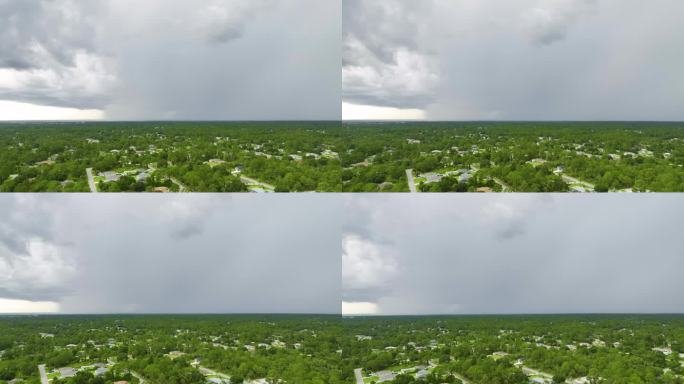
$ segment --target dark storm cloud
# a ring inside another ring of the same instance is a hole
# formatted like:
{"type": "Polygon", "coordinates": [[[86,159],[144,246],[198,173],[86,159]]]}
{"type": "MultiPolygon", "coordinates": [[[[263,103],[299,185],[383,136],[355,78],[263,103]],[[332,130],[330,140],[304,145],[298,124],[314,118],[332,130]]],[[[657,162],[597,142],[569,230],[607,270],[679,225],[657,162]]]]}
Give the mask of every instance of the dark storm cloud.
{"type": "Polygon", "coordinates": [[[470,1],[352,0],[343,3],[343,101],[355,104],[424,109],[428,119],[439,120],[461,119],[630,120],[682,120],[684,115],[680,107],[684,99],[684,79],[679,70],[684,64],[684,57],[680,48],[684,42],[678,14],[684,13],[684,3],[676,0],[659,0],[648,2],[633,0],[574,0],[470,1]]]}
{"type": "Polygon", "coordinates": [[[0,0],[0,13],[2,20],[0,27],[0,67],[23,70],[32,69],[42,69],[54,63],[64,66],[75,66],[74,57],[79,50],[91,51],[95,49],[94,38],[92,31],[96,28],[93,22],[98,15],[103,1],[70,1],[36,0],[31,1],[17,0],[0,0]]]}
{"type": "Polygon", "coordinates": [[[107,72],[108,60],[98,43],[98,20],[106,14],[105,1],[101,0],[90,1],[46,0],[25,1],[21,0],[0,0],[0,99],[64,107],[93,108],[105,104],[109,99],[105,92],[111,77],[107,72]]]}
{"type": "Polygon", "coordinates": [[[343,301],[377,303],[380,314],[470,313],[677,312],[684,312],[684,303],[679,294],[684,288],[684,283],[677,275],[684,265],[681,253],[684,242],[678,234],[678,223],[684,211],[684,198],[674,195],[634,196],[515,195],[495,196],[434,195],[423,198],[412,196],[347,196],[346,222],[354,222],[359,210],[372,219],[366,223],[363,237],[347,230],[343,244],[343,301]]]}
{"type": "Polygon", "coordinates": [[[109,119],[340,119],[340,3],[333,1],[303,0],[202,0],[193,2],[112,0],[89,1],[51,0],[34,1],[0,0],[0,16],[10,22],[0,24],[0,99],[56,106],[102,109],[109,119]]]}
{"type": "Polygon", "coordinates": [[[343,99],[357,103],[399,107],[422,107],[433,101],[431,90],[436,76],[430,63],[430,52],[431,44],[425,44],[430,38],[425,16],[433,9],[433,1],[406,1],[402,2],[349,0],[343,2],[343,48],[342,52],[343,72],[343,99]]]}
{"type": "Polygon", "coordinates": [[[6,223],[24,244],[17,252],[0,244],[0,297],[56,301],[63,312],[124,312],[339,313],[341,201],[331,196],[236,196],[220,195],[146,196],[123,195],[102,197],[38,195],[20,196],[0,196],[0,204],[8,214],[6,223]],[[37,214],[33,218],[19,219],[25,213],[37,214]],[[42,231],[49,231],[51,236],[44,236],[42,231]]]}

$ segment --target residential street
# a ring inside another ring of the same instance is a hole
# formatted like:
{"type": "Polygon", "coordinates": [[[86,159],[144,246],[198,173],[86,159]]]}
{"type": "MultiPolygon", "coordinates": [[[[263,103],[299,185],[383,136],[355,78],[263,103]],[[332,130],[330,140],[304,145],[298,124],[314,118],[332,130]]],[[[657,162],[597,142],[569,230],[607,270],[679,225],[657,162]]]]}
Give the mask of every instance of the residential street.
{"type": "Polygon", "coordinates": [[[406,172],[408,184],[409,188],[411,193],[417,193],[417,189],[416,188],[412,169],[407,169],[406,172]]]}
{"type": "Polygon", "coordinates": [[[87,168],[86,171],[88,179],[88,183],[90,188],[90,191],[93,193],[97,193],[97,188],[94,179],[93,173],[93,169],[91,168],[87,168]]]}
{"type": "Polygon", "coordinates": [[[362,368],[356,368],[358,369],[354,369],[354,372],[356,380],[356,384],[362,384],[364,383],[362,375],[362,368]]]}
{"type": "Polygon", "coordinates": [[[45,368],[45,364],[40,364],[42,365],[38,365],[38,367],[40,375],[41,384],[49,384],[49,381],[46,372],[45,368]]]}

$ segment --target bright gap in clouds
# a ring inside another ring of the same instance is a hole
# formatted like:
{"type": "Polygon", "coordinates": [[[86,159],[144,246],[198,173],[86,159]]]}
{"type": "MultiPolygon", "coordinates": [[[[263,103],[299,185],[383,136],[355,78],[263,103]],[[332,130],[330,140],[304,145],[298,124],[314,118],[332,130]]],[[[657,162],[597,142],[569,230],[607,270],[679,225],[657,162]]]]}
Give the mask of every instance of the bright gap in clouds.
{"type": "Polygon", "coordinates": [[[342,301],[342,315],[346,316],[353,315],[372,315],[378,313],[378,308],[376,303],[368,302],[348,302],[342,301]]]}
{"type": "Polygon", "coordinates": [[[342,119],[345,120],[423,120],[426,118],[424,110],[418,109],[403,109],[391,107],[383,107],[367,105],[361,105],[342,102],[342,119]]]}
{"type": "Polygon", "coordinates": [[[0,298],[0,313],[12,314],[19,313],[52,313],[59,312],[59,304],[54,302],[44,301],[33,301],[9,299],[0,298]]]}
{"type": "Polygon", "coordinates": [[[54,120],[100,120],[104,118],[104,111],[95,109],[83,109],[36,105],[34,104],[10,101],[4,100],[0,100],[0,121],[14,121],[37,120],[49,121],[54,120]]]}

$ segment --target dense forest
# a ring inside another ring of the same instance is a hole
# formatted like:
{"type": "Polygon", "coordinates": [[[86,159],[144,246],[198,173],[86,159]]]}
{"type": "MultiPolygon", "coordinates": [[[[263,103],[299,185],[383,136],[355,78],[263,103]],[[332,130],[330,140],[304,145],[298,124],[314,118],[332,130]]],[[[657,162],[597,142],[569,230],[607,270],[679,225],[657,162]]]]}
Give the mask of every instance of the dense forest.
{"type": "Polygon", "coordinates": [[[274,383],[278,382],[312,384],[347,383],[353,380],[353,370],[341,361],[339,347],[343,336],[339,316],[237,315],[211,315],[161,316],[70,316],[0,317],[0,383],[11,382],[40,383],[39,365],[44,364],[47,377],[54,384],[108,384],[121,381],[138,384],[147,383],[157,384],[244,383],[274,383]]]}
{"type": "Polygon", "coordinates": [[[42,191],[89,192],[88,168],[98,192],[191,192],[231,192],[260,191],[297,192],[314,191],[331,192],[341,190],[339,156],[331,150],[340,139],[339,124],[322,122],[296,123],[219,123],[149,122],[145,123],[28,123],[0,124],[0,191],[11,192],[42,191]]]}
{"type": "Polygon", "coordinates": [[[253,384],[282,383],[322,384],[355,383],[355,378],[365,383],[424,384],[456,383],[489,384],[541,383],[592,384],[684,383],[684,315],[581,315],[358,317],[284,315],[137,315],[68,316],[0,316],[0,383],[40,383],[41,366],[51,384],[107,384],[123,382],[138,384],[248,383],[253,384]]]}
{"type": "Polygon", "coordinates": [[[343,358],[351,361],[354,367],[361,368],[364,383],[475,383],[486,384],[531,383],[558,383],[581,384],[596,383],[617,384],[658,383],[684,383],[684,316],[589,315],[581,316],[540,315],[536,316],[386,317],[344,319],[346,337],[343,347],[343,358]]]}
{"type": "Polygon", "coordinates": [[[312,122],[121,122],[113,123],[0,123],[0,191],[11,192],[31,191],[172,192],[185,191],[208,192],[341,192],[514,192],[659,192],[684,191],[684,123],[598,123],[486,122],[358,123],[312,122]]]}
{"type": "Polygon", "coordinates": [[[484,123],[423,122],[419,123],[343,123],[347,147],[340,148],[344,191],[375,191],[379,182],[406,185],[406,170],[412,170],[417,191],[427,192],[472,191],[562,192],[569,191],[587,192],[630,191],[684,191],[684,123],[544,123],[540,122],[484,123]]]}

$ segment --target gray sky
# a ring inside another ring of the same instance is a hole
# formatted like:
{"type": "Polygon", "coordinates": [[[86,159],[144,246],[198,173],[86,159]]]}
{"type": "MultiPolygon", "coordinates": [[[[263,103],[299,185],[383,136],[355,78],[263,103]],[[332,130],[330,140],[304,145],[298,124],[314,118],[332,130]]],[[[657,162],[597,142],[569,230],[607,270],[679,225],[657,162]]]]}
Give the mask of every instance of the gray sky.
{"type": "Polygon", "coordinates": [[[684,240],[681,235],[681,219],[684,215],[684,198],[677,195],[593,195],[589,196],[537,194],[495,195],[463,195],[443,194],[424,196],[392,195],[346,196],[343,244],[343,312],[391,314],[530,313],[684,312],[684,281],[682,277],[684,240]]]}
{"type": "Polygon", "coordinates": [[[340,235],[343,200],[331,195],[211,195],[207,194],[150,196],[132,195],[92,196],[88,195],[0,194],[0,211],[4,219],[0,222],[0,303],[4,312],[26,308],[30,311],[57,310],[69,313],[151,312],[290,313],[340,313],[340,235]]]}
{"type": "Polygon", "coordinates": [[[420,118],[436,120],[491,119],[602,120],[684,120],[684,77],[680,69],[684,67],[684,31],[681,27],[684,2],[677,0],[482,0],[344,0],[343,5],[343,88],[344,118],[420,118]],[[392,107],[396,109],[373,109],[368,107],[392,107]]]}
{"type": "Polygon", "coordinates": [[[19,118],[25,115],[35,118],[178,119],[340,119],[341,2],[337,1],[302,0],[199,0],[195,1],[151,0],[140,1],[128,0],[0,0],[0,119],[19,118]]]}

